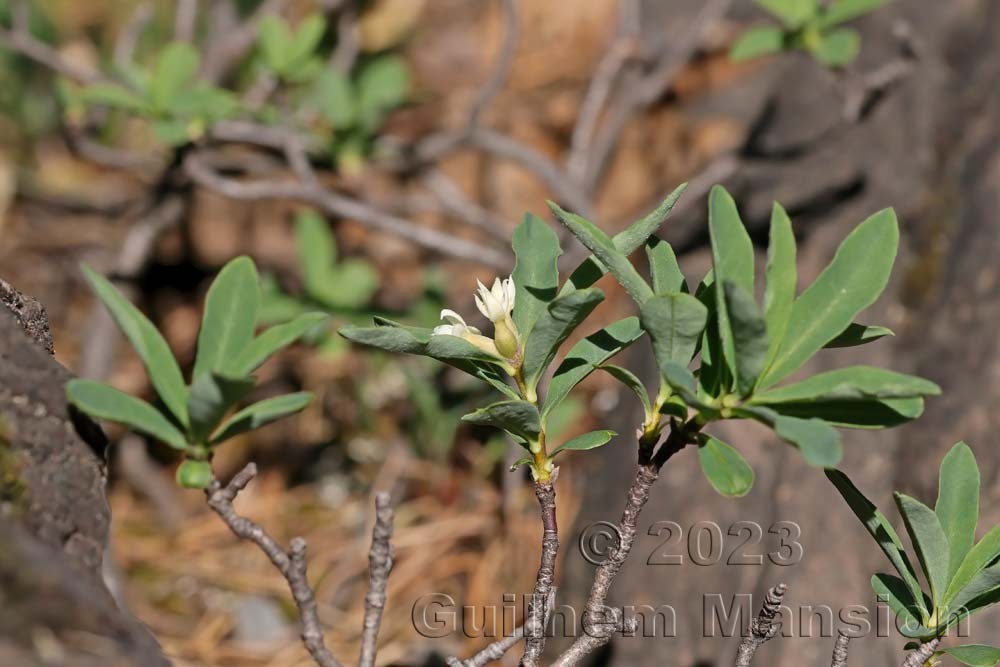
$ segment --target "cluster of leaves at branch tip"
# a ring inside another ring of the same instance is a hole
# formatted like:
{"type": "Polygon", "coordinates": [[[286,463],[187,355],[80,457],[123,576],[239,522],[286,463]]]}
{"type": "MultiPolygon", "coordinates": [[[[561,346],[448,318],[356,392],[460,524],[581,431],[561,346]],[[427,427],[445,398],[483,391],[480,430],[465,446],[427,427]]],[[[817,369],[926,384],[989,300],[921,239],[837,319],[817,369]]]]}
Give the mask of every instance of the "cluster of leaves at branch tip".
{"type": "Polygon", "coordinates": [[[210,463],[214,449],[222,442],[305,408],[313,398],[310,392],[298,392],[268,398],[233,412],[255,387],[254,373],[270,356],[326,323],[327,315],[319,312],[304,312],[290,321],[264,330],[257,335],[260,288],[256,267],[250,258],[243,256],[226,263],[207,292],[190,385],[185,383],[179,364],[159,331],[135,306],[104,277],[85,265],[82,269],[93,291],[105,306],[141,360],[160,401],[156,406],[103,383],[81,379],[70,380],[65,389],[70,403],[95,418],[118,422],[182,452],[185,457],[177,472],[178,482],[185,487],[206,488],[213,478],[210,463]]]}
{"type": "MultiPolygon", "coordinates": [[[[737,449],[703,430],[711,423],[731,419],[751,419],[767,425],[782,440],[797,448],[811,465],[834,468],[843,456],[837,428],[883,428],[907,422],[921,415],[925,396],[939,394],[939,388],[928,380],[867,366],[850,366],[779,385],[822,349],[866,344],[892,334],[887,328],[855,323],[855,317],[874,302],[886,286],[899,241],[895,213],[887,209],[871,216],[852,231],[814,283],[797,295],[796,244],[790,219],[779,205],[773,206],[763,307],[754,298],[754,249],[731,196],[719,185],[710,192],[708,225],[714,266],[692,291],[669,244],[655,235],[683,191],[682,185],[653,211],[613,237],[585,219],[550,203],[553,215],[593,254],[561,282],[556,263],[562,253],[556,233],[538,217],[528,214],[512,236],[516,262],[512,275],[510,320],[518,343],[513,354],[506,353],[449,309],[441,313],[451,324],[433,330],[405,326],[380,318],[374,327],[347,326],[340,332],[350,340],[386,350],[432,357],[480,378],[506,397],[465,416],[466,421],[500,427],[530,452],[525,460],[537,480],[549,479],[555,454],[568,449],[591,449],[606,444],[616,434],[607,430],[591,431],[549,451],[545,438],[547,417],[579,382],[598,369],[609,373],[635,392],[646,413],[637,433],[640,448],[652,451],[668,424],[698,448],[700,464],[711,485],[723,495],[738,496],[750,491],[755,474],[737,449]],[[583,324],[605,296],[593,283],[609,272],[635,301],[640,316],[625,318],[582,338],[554,364],[561,345],[583,324]],[[658,387],[652,395],[632,371],[610,363],[612,357],[647,334],[660,372],[658,387]],[[628,257],[644,247],[651,275],[643,278],[628,257]],[[539,384],[554,365],[545,395],[539,384]]],[[[490,320],[503,322],[502,313],[482,311],[490,320]]]]}
{"type": "Polygon", "coordinates": [[[103,106],[149,121],[154,135],[168,146],[179,146],[200,140],[217,121],[244,117],[262,123],[296,129],[326,145],[335,164],[346,172],[358,172],[375,145],[375,138],[389,113],[406,102],[410,91],[410,71],[404,60],[393,52],[364,55],[350,72],[341,72],[326,64],[336,39],[321,14],[307,15],[294,27],[278,15],[268,15],[259,23],[257,47],[233,90],[200,78],[201,56],[188,42],[172,42],[159,49],[148,66],[140,64],[117,65],[102,81],[80,87],[66,80],[60,82],[60,94],[69,119],[82,119],[88,106],[103,106]],[[251,109],[240,98],[262,76],[271,76],[282,86],[277,103],[265,103],[251,109]]]}
{"type": "MultiPolygon", "coordinates": [[[[827,470],[827,476],[888,558],[896,574],[876,573],[870,581],[879,599],[889,605],[897,616],[897,625],[903,635],[915,639],[907,648],[913,648],[944,634],[965,619],[1000,601],[1000,525],[992,527],[977,543],[976,538],[979,515],[980,473],[972,448],[960,441],[946,454],[940,465],[938,498],[933,509],[914,498],[896,491],[894,498],[928,590],[923,589],[911,557],[888,519],[841,471],[827,470]]],[[[1000,662],[1000,647],[972,644],[939,650],[966,664],[975,667],[992,667],[1000,662]]]]}
{"type": "Polygon", "coordinates": [[[828,3],[817,0],[754,0],[758,5],[778,21],[778,25],[764,25],[751,28],[744,32],[731,47],[730,56],[736,62],[786,51],[800,50],[811,54],[818,62],[833,68],[843,67],[854,61],[860,51],[861,39],[859,32],[842,24],[870,13],[886,4],[891,0],[834,0],[828,3]]]}

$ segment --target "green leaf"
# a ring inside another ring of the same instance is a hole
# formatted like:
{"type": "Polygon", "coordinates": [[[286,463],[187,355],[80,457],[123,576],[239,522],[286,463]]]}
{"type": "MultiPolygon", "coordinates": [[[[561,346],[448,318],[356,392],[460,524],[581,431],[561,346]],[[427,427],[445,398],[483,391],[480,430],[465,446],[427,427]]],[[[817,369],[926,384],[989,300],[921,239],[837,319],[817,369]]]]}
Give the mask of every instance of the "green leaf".
{"type": "Polygon", "coordinates": [[[270,69],[279,74],[283,74],[289,60],[289,55],[293,47],[291,29],[285,20],[276,14],[267,14],[260,22],[259,27],[258,40],[265,62],[270,69]]]}
{"type": "Polygon", "coordinates": [[[816,0],[755,0],[758,5],[773,15],[790,28],[799,28],[816,15],[818,8],[816,0]]]}
{"type": "Polygon", "coordinates": [[[665,376],[665,364],[672,362],[676,362],[686,367],[695,353],[698,342],[705,328],[708,314],[704,305],[694,296],[681,293],[672,293],[652,297],[640,306],[640,316],[643,327],[650,336],[656,360],[661,372],[665,376]]]}
{"type": "Polygon", "coordinates": [[[877,573],[871,579],[871,585],[878,599],[887,603],[891,610],[897,615],[896,623],[904,636],[913,637],[922,636],[927,630],[920,621],[921,608],[915,601],[911,592],[903,580],[892,575],[877,573]]]}
{"type": "Polygon", "coordinates": [[[872,12],[887,4],[891,0],[835,0],[821,13],[819,24],[820,28],[828,28],[845,22],[872,12]]]}
{"type": "Polygon", "coordinates": [[[151,436],[175,449],[186,450],[187,444],[184,435],[159,411],[147,402],[107,385],[90,380],[74,379],[68,382],[65,389],[68,401],[79,409],[92,417],[124,424],[133,430],[141,432],[151,436]]]}
{"type": "Polygon", "coordinates": [[[938,496],[934,510],[939,520],[949,545],[949,566],[947,580],[951,581],[975,542],[979,511],[980,473],[975,457],[970,447],[965,442],[958,442],[943,459],[940,467],[938,496]]]}
{"type": "Polygon", "coordinates": [[[716,315],[723,356],[733,378],[737,378],[736,355],[732,330],[726,306],[724,286],[726,282],[734,283],[752,295],[754,290],[754,259],[752,242],[739,216],[734,200],[723,187],[717,185],[712,188],[709,199],[709,231],[712,249],[716,315]]]}
{"type": "Polygon", "coordinates": [[[895,336],[894,332],[886,327],[878,326],[869,326],[856,323],[853,323],[840,334],[826,344],[824,348],[839,348],[859,346],[875,341],[887,336],[895,336]]]}
{"type": "Polygon", "coordinates": [[[751,467],[738,451],[728,444],[716,438],[706,434],[700,434],[699,439],[698,457],[701,469],[712,486],[717,492],[726,497],[740,497],[746,495],[752,487],[755,476],[751,467]]]}
{"type": "Polygon", "coordinates": [[[239,376],[248,375],[258,368],[272,355],[296,341],[317,328],[323,323],[330,319],[326,314],[318,312],[310,312],[300,315],[290,322],[273,326],[254,338],[233,363],[226,366],[223,371],[239,376]]]}
{"type": "Polygon", "coordinates": [[[685,278],[679,267],[675,254],[669,243],[655,236],[650,236],[646,243],[646,252],[649,263],[654,294],[658,294],[682,292],[688,292],[685,278]]]}
{"type": "Polygon", "coordinates": [[[604,300],[604,293],[597,288],[588,288],[557,298],[550,303],[538,318],[524,344],[524,355],[522,368],[525,384],[532,389],[536,387],[542,375],[552,361],[558,349],[570,335],[593,311],[596,306],[604,300]]]}
{"type": "Polygon", "coordinates": [[[549,201],[548,205],[555,217],[573,233],[584,246],[588,248],[616,279],[633,299],[640,305],[653,295],[653,291],[630,262],[627,256],[618,250],[613,241],[605,232],[589,221],[577,215],[565,211],[553,202],[549,201]]]}
{"type": "Polygon", "coordinates": [[[299,262],[306,291],[318,300],[322,300],[322,296],[336,288],[332,284],[332,269],[336,259],[336,242],[325,218],[312,210],[299,213],[295,220],[295,235],[299,262]]]}
{"type": "Polygon", "coordinates": [[[326,29],[326,22],[322,14],[311,14],[299,23],[288,50],[287,61],[290,67],[302,67],[313,56],[326,29]]]}
{"type": "Polygon", "coordinates": [[[684,363],[673,361],[669,361],[660,365],[661,377],[683,399],[685,403],[700,410],[713,413],[718,412],[715,407],[706,403],[699,398],[697,391],[697,380],[684,363]]]}
{"type": "Polygon", "coordinates": [[[646,416],[651,415],[653,410],[648,393],[643,383],[637,376],[627,369],[613,364],[603,364],[599,368],[603,370],[619,381],[626,387],[635,393],[642,405],[646,416]]]}
{"type": "Polygon", "coordinates": [[[152,123],[152,128],[154,136],[161,142],[170,146],[182,146],[192,141],[192,122],[186,119],[170,119],[168,120],[162,120],[152,123]]]}
{"type": "Polygon", "coordinates": [[[143,98],[120,85],[108,82],[100,82],[87,85],[80,93],[82,102],[92,105],[102,105],[117,108],[136,113],[148,113],[150,109],[148,103],[143,98]]]}
{"type": "Polygon", "coordinates": [[[791,222],[786,212],[778,203],[774,203],[770,223],[770,230],[764,299],[764,307],[769,343],[766,367],[770,366],[783,340],[794,303],[797,283],[796,254],[796,243],[791,222]]]}
{"type": "Polygon", "coordinates": [[[239,411],[227,420],[211,438],[210,444],[215,445],[235,436],[258,428],[279,419],[302,410],[312,401],[314,395],[310,392],[297,392],[263,400],[253,404],[239,411]]]}
{"type": "Polygon", "coordinates": [[[232,260],[225,265],[213,282],[207,293],[198,341],[197,353],[192,378],[196,382],[200,375],[214,371],[220,372],[240,357],[252,341],[257,318],[260,296],[260,291],[257,273],[254,263],[249,257],[241,256],[232,260]]]}
{"type": "MultiPolygon", "coordinates": [[[[972,599],[969,595],[963,593],[969,590],[973,582],[1000,554],[1000,525],[993,528],[977,543],[969,551],[961,563],[951,580],[944,601],[952,610],[957,608],[956,602],[959,598],[960,594],[966,601],[972,599]]],[[[976,590],[970,591],[975,596],[982,593],[977,585],[976,590]]]]}
{"type": "Polygon", "coordinates": [[[618,321],[574,344],[557,368],[549,385],[542,410],[543,419],[562,402],[574,387],[596,369],[619,352],[640,338],[643,332],[638,317],[629,317],[618,321]]]}
{"type": "Polygon", "coordinates": [[[318,294],[314,297],[329,308],[337,310],[351,310],[361,309],[368,304],[379,287],[379,276],[377,270],[365,258],[346,258],[334,266],[331,275],[331,280],[323,294],[318,294]]]}
{"type": "Polygon", "coordinates": [[[911,599],[916,601],[922,618],[927,618],[927,613],[922,591],[916,578],[915,572],[905,552],[901,540],[886,517],[863,495],[845,474],[838,470],[827,469],[826,475],[840,493],[849,506],[878,544],[901,577],[910,593],[911,599]]]}
{"type": "Polygon", "coordinates": [[[795,371],[816,352],[846,329],[853,321],[856,315],[874,302],[886,287],[898,244],[898,228],[894,212],[889,208],[872,216],[856,228],[840,245],[833,259],[816,280],[794,303],[785,335],[774,361],[762,377],[759,385],[762,389],[774,384],[795,371]]]}
{"type": "Polygon", "coordinates": [[[255,380],[251,377],[228,378],[212,372],[207,372],[196,377],[191,386],[188,401],[188,411],[190,420],[189,433],[192,443],[203,443],[219,424],[225,414],[247,395],[255,385],[255,380]]]}
{"type": "MultiPolygon", "coordinates": [[[[990,598],[984,605],[983,597],[990,593],[1000,590],[1000,563],[993,562],[993,564],[980,570],[962,589],[958,590],[953,600],[943,601],[939,606],[947,611],[950,617],[948,620],[953,622],[963,615],[996,601],[990,598]]],[[[943,625],[946,619],[941,619],[943,625]]]]}
{"type": "Polygon", "coordinates": [[[516,295],[512,318],[523,341],[529,336],[537,320],[544,314],[549,303],[555,298],[559,280],[557,261],[562,252],[557,235],[544,221],[529,213],[525,215],[520,225],[513,231],[512,244],[515,254],[515,265],[512,275],[516,290],[516,295]]]}
{"type": "Polygon", "coordinates": [[[376,129],[381,123],[386,112],[405,102],[409,91],[410,79],[409,70],[404,60],[394,55],[382,55],[372,60],[362,67],[357,80],[358,102],[359,117],[364,127],[370,131],[376,129]]]}
{"type": "Polygon", "coordinates": [[[883,428],[897,426],[917,418],[923,413],[924,405],[923,399],[919,397],[912,398],[866,399],[838,399],[766,404],[768,408],[780,414],[808,419],[818,418],[834,426],[850,428],[883,428]]]}
{"type": "Polygon", "coordinates": [[[767,404],[808,401],[851,400],[866,400],[872,398],[901,398],[941,394],[940,387],[929,380],[880,368],[858,365],[822,372],[800,382],[769,390],[755,395],[751,401],[755,404],[767,404]]]}
{"type": "Polygon", "coordinates": [[[804,419],[780,415],[775,419],[774,426],[775,433],[787,442],[799,448],[808,464],[818,467],[830,468],[839,464],[843,454],[839,433],[824,421],[816,418],[804,419]]]}
{"type": "MultiPolygon", "coordinates": [[[[656,232],[669,216],[673,208],[688,184],[683,183],[670,193],[658,207],[617,234],[611,239],[614,246],[622,255],[629,256],[645,243],[650,236],[656,232]]],[[[581,289],[591,286],[606,273],[607,269],[596,257],[592,256],[586,259],[574,270],[561,289],[560,294],[564,294],[575,289],[581,289]]]]}
{"type": "Polygon", "coordinates": [[[541,431],[541,419],[537,408],[531,403],[521,400],[513,400],[494,403],[463,416],[461,420],[476,424],[493,426],[529,442],[537,442],[541,431]]]}
{"type": "Polygon", "coordinates": [[[200,489],[207,489],[211,484],[213,478],[213,474],[210,462],[189,459],[182,462],[176,472],[176,479],[179,485],[185,488],[200,489]]]}
{"type": "Polygon", "coordinates": [[[823,35],[819,44],[812,52],[817,60],[830,67],[842,67],[847,65],[855,59],[860,51],[861,41],[860,33],[852,28],[837,28],[823,35]]]}
{"type": "Polygon", "coordinates": [[[312,99],[326,119],[332,125],[334,130],[345,130],[354,126],[358,118],[358,111],[355,91],[350,81],[346,75],[331,68],[326,68],[317,78],[314,85],[312,99]]]}
{"type": "Polygon", "coordinates": [[[600,430],[591,432],[572,438],[561,445],[551,452],[550,458],[562,451],[567,450],[576,450],[580,451],[593,449],[604,445],[618,434],[610,430],[600,430]]]}
{"type": "Polygon", "coordinates": [[[199,54],[189,42],[172,42],[161,51],[157,59],[150,84],[149,97],[153,107],[159,110],[167,110],[170,106],[173,99],[191,82],[197,71],[200,59],[199,54]]]}
{"type": "Polygon", "coordinates": [[[735,364],[738,392],[743,396],[750,395],[760,374],[764,369],[769,347],[766,322],[752,296],[736,283],[725,281],[724,292],[729,325],[732,329],[731,333],[735,354],[735,364]]]}
{"type": "Polygon", "coordinates": [[[995,667],[1000,661],[1000,648],[987,645],[977,644],[969,644],[941,649],[941,652],[946,653],[963,664],[973,667],[995,667]]]}
{"type": "Polygon", "coordinates": [[[187,390],[180,369],[168,345],[154,325],[105,278],[84,264],[82,269],[93,291],[108,309],[115,321],[142,361],[153,385],[164,404],[183,426],[187,427],[188,419],[186,410],[187,390]]]}
{"type": "Polygon", "coordinates": [[[781,28],[774,26],[758,26],[747,29],[736,41],[731,47],[729,55],[734,62],[741,62],[762,56],[780,52],[784,49],[785,33],[781,28]]]}
{"type": "Polygon", "coordinates": [[[446,362],[461,361],[475,361],[501,365],[505,363],[502,359],[484,351],[462,338],[449,335],[434,335],[430,329],[414,327],[407,327],[382,319],[376,319],[380,326],[370,327],[360,327],[353,325],[346,325],[339,330],[340,334],[351,341],[391,352],[413,354],[432,357],[446,362]]]}
{"type": "Polygon", "coordinates": [[[903,517],[906,528],[931,588],[932,598],[936,606],[943,603],[948,583],[949,559],[949,547],[947,539],[937,515],[928,507],[919,501],[902,493],[896,492],[894,498],[903,517]]]}

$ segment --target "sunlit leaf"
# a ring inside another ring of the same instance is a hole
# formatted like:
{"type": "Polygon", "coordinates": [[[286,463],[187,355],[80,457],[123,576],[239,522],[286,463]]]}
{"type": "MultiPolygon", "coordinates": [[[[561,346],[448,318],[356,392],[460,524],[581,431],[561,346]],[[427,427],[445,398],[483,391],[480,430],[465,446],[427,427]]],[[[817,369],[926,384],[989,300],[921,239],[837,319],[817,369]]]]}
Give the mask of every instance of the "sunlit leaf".
{"type": "Polygon", "coordinates": [[[159,411],[148,403],[110,386],[94,381],[79,379],[73,379],[66,384],[66,394],[69,402],[93,418],[117,422],[126,425],[131,429],[149,435],[173,448],[183,450],[187,448],[187,442],[182,433],[159,411]]]}

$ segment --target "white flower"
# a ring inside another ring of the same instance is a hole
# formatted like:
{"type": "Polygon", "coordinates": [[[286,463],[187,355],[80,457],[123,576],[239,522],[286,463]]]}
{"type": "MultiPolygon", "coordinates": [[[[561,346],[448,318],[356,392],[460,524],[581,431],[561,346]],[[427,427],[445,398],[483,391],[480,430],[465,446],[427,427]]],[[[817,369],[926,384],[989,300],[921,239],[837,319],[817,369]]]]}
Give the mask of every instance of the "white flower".
{"type": "Polygon", "coordinates": [[[495,323],[509,317],[514,306],[515,300],[515,286],[511,277],[502,280],[496,277],[491,290],[477,280],[478,292],[475,297],[476,304],[480,312],[491,321],[495,323]]]}
{"type": "Polygon", "coordinates": [[[450,335],[462,337],[466,334],[480,335],[481,333],[477,328],[467,325],[462,316],[453,310],[447,309],[443,309],[440,314],[440,318],[449,323],[440,325],[434,328],[432,333],[436,335],[450,335]]]}

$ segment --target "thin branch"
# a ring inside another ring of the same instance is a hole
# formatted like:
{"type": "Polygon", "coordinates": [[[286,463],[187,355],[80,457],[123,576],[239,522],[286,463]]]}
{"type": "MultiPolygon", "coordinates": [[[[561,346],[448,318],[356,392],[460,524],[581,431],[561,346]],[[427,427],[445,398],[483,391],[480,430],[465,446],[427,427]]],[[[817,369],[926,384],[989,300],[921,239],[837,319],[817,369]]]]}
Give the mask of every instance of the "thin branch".
{"type": "Polygon", "coordinates": [[[779,612],[784,595],[787,589],[785,583],[780,583],[768,590],[758,615],[751,621],[747,634],[742,641],[737,652],[736,667],[749,667],[757,649],[776,635],[781,627],[780,621],[775,624],[775,618],[779,612]]]}
{"type": "Polygon", "coordinates": [[[518,11],[517,0],[501,0],[504,19],[504,39],[491,74],[489,78],[479,90],[468,111],[466,127],[470,132],[477,127],[482,114],[485,109],[502,89],[507,79],[515,58],[519,34],[518,11]]]}
{"type": "Polygon", "coordinates": [[[154,16],[154,6],[149,2],[143,2],[137,6],[117,36],[113,51],[113,62],[119,67],[126,67],[132,63],[139,38],[154,16]]]}
{"type": "Polygon", "coordinates": [[[509,268],[510,260],[507,254],[437,230],[418,226],[411,221],[386,213],[358,200],[350,198],[316,184],[312,185],[298,181],[261,180],[241,181],[223,176],[211,168],[194,152],[185,157],[184,168],[193,181],[202,186],[237,200],[252,201],[268,199],[292,199],[313,205],[331,215],[351,219],[377,230],[389,232],[425,247],[450,256],[479,262],[497,268],[509,268]]]}
{"type": "Polygon", "coordinates": [[[847,667],[848,659],[848,648],[851,637],[841,631],[838,634],[832,654],[831,667],[847,667]]]}
{"type": "Polygon", "coordinates": [[[921,667],[935,652],[940,642],[940,638],[934,638],[911,651],[904,660],[901,667],[921,667]]]}
{"type": "Polygon", "coordinates": [[[0,47],[19,53],[71,79],[84,83],[92,83],[104,79],[101,74],[93,70],[66,59],[57,51],[43,42],[38,40],[25,30],[0,28],[0,47]]]}
{"type": "Polygon", "coordinates": [[[553,481],[535,484],[535,494],[540,506],[540,512],[543,529],[541,561],[537,572],[535,585],[528,606],[528,616],[524,625],[526,641],[525,651],[520,663],[522,667],[537,667],[545,644],[545,620],[548,616],[547,609],[551,593],[559,544],[556,511],[556,493],[553,481]]]}
{"type": "Polygon", "coordinates": [[[266,15],[281,14],[290,0],[265,0],[242,24],[212,42],[202,62],[201,75],[210,81],[218,81],[250,51],[256,41],[260,22],[266,15]]]}
{"type": "Polygon", "coordinates": [[[377,642],[382,616],[386,603],[386,593],[388,578],[393,565],[394,555],[391,540],[393,529],[393,511],[391,507],[389,493],[381,492],[375,495],[376,516],[369,555],[369,589],[365,599],[365,609],[362,642],[359,667],[374,667],[377,650],[377,642]]]}
{"type": "Polygon", "coordinates": [[[188,42],[193,40],[197,18],[198,10],[198,0],[176,0],[175,5],[174,40],[188,42]]]}
{"type": "Polygon", "coordinates": [[[492,211],[480,206],[465,196],[458,186],[453,181],[440,171],[429,167],[422,176],[422,182],[432,194],[439,208],[451,213],[464,222],[481,229],[492,236],[508,243],[510,239],[510,228],[501,217],[492,211]]]}
{"type": "Polygon", "coordinates": [[[233,501],[257,474],[256,466],[251,462],[225,486],[215,479],[206,491],[207,501],[210,508],[215,511],[237,537],[252,542],[260,548],[287,581],[294,601],[299,611],[301,623],[301,637],[304,645],[319,667],[342,667],[340,663],[326,647],[318,615],[315,595],[307,579],[306,560],[306,541],[300,537],[292,538],[288,552],[258,524],[238,514],[233,506],[233,501]]]}
{"type": "Polygon", "coordinates": [[[345,6],[338,17],[336,26],[337,42],[329,61],[329,66],[343,74],[348,74],[353,67],[360,53],[360,37],[358,33],[358,18],[356,9],[352,3],[345,6]]]}

